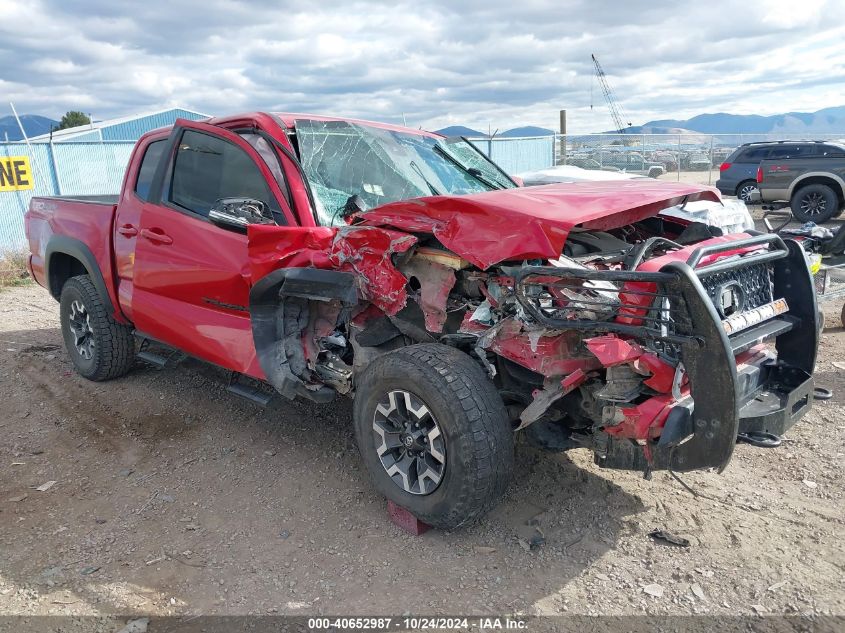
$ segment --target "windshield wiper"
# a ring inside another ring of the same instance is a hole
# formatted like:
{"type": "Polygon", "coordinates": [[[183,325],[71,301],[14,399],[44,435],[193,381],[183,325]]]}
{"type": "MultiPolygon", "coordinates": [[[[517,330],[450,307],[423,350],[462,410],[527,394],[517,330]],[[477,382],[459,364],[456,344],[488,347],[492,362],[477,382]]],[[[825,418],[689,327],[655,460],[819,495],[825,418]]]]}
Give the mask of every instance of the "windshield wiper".
{"type": "Polygon", "coordinates": [[[463,171],[484,184],[494,189],[504,189],[504,187],[484,176],[482,172],[477,168],[467,167],[440,145],[436,143],[433,146],[433,150],[457,166],[463,171]]]}
{"type": "Polygon", "coordinates": [[[425,176],[418,164],[412,160],[410,162],[410,167],[415,170],[417,174],[421,177],[428,187],[430,191],[433,195],[442,195],[425,176]]]}

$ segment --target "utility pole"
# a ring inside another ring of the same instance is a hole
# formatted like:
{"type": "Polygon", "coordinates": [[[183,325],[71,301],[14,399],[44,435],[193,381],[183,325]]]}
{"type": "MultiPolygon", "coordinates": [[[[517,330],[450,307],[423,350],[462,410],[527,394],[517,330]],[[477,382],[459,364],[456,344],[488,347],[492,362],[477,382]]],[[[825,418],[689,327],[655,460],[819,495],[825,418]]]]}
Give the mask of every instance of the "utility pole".
{"type": "Polygon", "coordinates": [[[567,110],[560,110],[559,113],[560,141],[560,164],[566,164],[567,123],[567,110]]]}

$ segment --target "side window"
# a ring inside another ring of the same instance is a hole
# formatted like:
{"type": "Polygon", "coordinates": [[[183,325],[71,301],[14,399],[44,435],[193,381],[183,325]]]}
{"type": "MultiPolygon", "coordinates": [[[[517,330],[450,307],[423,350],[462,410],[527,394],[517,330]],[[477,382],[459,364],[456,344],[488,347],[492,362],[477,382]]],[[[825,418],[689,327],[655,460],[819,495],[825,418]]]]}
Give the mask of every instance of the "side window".
{"type": "Polygon", "coordinates": [[[830,157],[845,157],[845,148],[831,145],[823,145],[819,147],[819,152],[821,156],[830,157]]]}
{"type": "Polygon", "coordinates": [[[744,152],[737,162],[744,163],[756,163],[768,157],[770,152],[770,148],[750,148],[744,152]]]}
{"type": "Polygon", "coordinates": [[[772,149],[769,157],[773,159],[802,157],[811,155],[815,152],[813,146],[807,145],[784,145],[772,149]]]}
{"type": "Polygon", "coordinates": [[[135,192],[139,198],[145,201],[149,200],[150,188],[155,173],[166,145],[166,139],[151,142],[147,147],[141,162],[135,186],[135,192]]]}
{"type": "Polygon", "coordinates": [[[230,197],[249,197],[265,202],[277,218],[281,215],[278,205],[258,167],[244,151],[228,141],[195,131],[185,130],[175,156],[169,199],[172,203],[205,217],[218,199],[230,197]]]}

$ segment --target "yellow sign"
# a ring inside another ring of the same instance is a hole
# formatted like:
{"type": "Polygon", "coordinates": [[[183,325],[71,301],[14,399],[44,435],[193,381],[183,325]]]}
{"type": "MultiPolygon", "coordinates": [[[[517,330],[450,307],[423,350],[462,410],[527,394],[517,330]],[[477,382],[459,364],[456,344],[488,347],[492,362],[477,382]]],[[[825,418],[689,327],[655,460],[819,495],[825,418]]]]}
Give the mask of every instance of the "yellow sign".
{"type": "Polygon", "coordinates": [[[5,191],[26,190],[33,189],[34,186],[29,158],[25,156],[4,157],[0,156],[0,192],[5,191]]]}

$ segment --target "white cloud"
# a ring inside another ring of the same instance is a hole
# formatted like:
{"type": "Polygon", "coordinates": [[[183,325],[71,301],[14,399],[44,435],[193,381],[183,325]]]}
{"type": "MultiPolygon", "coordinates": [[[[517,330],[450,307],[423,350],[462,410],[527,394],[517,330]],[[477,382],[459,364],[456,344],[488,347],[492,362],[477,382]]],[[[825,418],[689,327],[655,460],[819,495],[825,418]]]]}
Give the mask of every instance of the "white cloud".
{"type": "Polygon", "coordinates": [[[0,92],[21,111],[57,117],[70,108],[94,111],[97,117],[115,116],[177,104],[219,114],[248,108],[336,113],[394,121],[434,128],[453,123],[502,129],[522,124],[556,126],[558,109],[567,108],[571,131],[606,130],[613,126],[593,75],[591,52],[599,57],[630,120],[637,124],[651,119],[682,118],[703,112],[770,113],[845,105],[845,4],[838,0],[804,0],[798,12],[792,0],[724,0],[708,3],[682,3],[665,0],[568,0],[387,2],[182,0],[136,2],[113,0],[0,0],[0,59],[9,60],[0,71],[0,92]]]}

